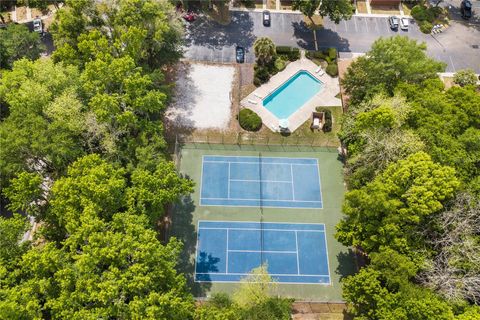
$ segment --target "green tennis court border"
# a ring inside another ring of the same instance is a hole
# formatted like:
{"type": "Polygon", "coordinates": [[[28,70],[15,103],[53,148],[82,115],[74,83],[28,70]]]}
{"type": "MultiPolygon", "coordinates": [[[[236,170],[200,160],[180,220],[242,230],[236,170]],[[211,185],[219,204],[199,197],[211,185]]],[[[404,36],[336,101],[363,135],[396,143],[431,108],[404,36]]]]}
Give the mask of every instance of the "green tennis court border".
{"type": "Polygon", "coordinates": [[[298,300],[307,301],[338,302],[342,300],[342,295],[340,282],[341,278],[354,272],[354,262],[352,253],[334,239],[335,227],[342,217],[341,208],[345,190],[343,179],[343,168],[336,149],[320,147],[302,147],[239,145],[187,144],[182,147],[179,153],[179,172],[195,182],[194,193],[176,206],[172,216],[172,222],[171,234],[184,242],[184,249],[180,266],[180,270],[186,274],[189,283],[196,297],[206,297],[215,292],[221,292],[232,293],[239,285],[235,283],[200,283],[194,281],[195,259],[198,220],[235,221],[260,221],[261,212],[260,208],[244,207],[199,206],[202,165],[202,157],[206,155],[284,157],[293,158],[313,158],[318,159],[321,181],[321,188],[323,199],[323,209],[273,208],[263,208],[263,222],[309,223],[325,223],[327,248],[330,269],[331,285],[311,284],[277,284],[278,294],[287,297],[292,297],[298,300]]]}

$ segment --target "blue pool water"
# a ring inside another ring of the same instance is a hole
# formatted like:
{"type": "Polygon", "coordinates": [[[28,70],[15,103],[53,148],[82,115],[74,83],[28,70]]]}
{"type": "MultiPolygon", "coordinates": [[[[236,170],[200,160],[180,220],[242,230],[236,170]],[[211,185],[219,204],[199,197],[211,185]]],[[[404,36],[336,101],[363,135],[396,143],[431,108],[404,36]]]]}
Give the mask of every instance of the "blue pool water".
{"type": "Polygon", "coordinates": [[[282,119],[287,118],[301,107],[323,88],[323,84],[309,73],[305,71],[301,71],[297,73],[263,100],[263,106],[273,113],[277,118],[282,119]]]}

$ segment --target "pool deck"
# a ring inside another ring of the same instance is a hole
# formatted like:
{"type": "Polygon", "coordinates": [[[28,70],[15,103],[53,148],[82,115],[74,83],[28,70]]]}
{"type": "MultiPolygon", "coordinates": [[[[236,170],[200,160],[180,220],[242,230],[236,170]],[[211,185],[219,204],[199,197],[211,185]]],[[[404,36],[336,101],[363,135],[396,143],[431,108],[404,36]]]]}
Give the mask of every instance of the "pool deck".
{"type": "Polygon", "coordinates": [[[317,106],[342,106],[341,99],[335,97],[340,91],[339,81],[338,78],[334,78],[325,73],[321,76],[315,72],[318,68],[316,64],[307,58],[302,54],[302,58],[298,60],[289,63],[284,70],[271,77],[269,81],[258,88],[241,101],[242,107],[248,108],[254,111],[262,118],[262,122],[271,130],[275,132],[280,132],[279,119],[272,113],[263,106],[263,99],[275,90],[299,71],[308,71],[310,74],[323,83],[323,89],[314,96],[288,118],[289,122],[288,131],[293,132],[311,117],[312,113],[317,106]]]}

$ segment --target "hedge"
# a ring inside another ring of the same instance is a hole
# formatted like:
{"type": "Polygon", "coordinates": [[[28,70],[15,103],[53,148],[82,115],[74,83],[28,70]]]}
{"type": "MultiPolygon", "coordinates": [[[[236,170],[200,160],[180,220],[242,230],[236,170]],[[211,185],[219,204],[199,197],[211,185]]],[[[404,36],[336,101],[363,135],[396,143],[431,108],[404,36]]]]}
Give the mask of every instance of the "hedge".
{"type": "Polygon", "coordinates": [[[338,67],[336,63],[329,63],[325,70],[327,74],[333,77],[337,77],[338,75],[338,67]]]}
{"type": "Polygon", "coordinates": [[[276,59],[274,65],[275,63],[275,68],[277,71],[281,71],[285,69],[286,65],[285,61],[280,57],[276,57],[278,58],[276,59]]]}
{"type": "Polygon", "coordinates": [[[240,126],[245,130],[250,131],[257,131],[261,128],[262,124],[262,121],[260,117],[253,111],[249,109],[241,109],[237,118],[239,121],[240,126]]]}
{"type": "Polygon", "coordinates": [[[428,34],[432,32],[433,26],[430,22],[426,21],[421,21],[419,24],[420,29],[423,33],[428,34]]]}
{"type": "Polygon", "coordinates": [[[295,47],[283,46],[277,46],[276,49],[276,53],[281,56],[283,56],[286,58],[290,61],[294,61],[299,59],[300,57],[300,51],[299,49],[295,47]]]}

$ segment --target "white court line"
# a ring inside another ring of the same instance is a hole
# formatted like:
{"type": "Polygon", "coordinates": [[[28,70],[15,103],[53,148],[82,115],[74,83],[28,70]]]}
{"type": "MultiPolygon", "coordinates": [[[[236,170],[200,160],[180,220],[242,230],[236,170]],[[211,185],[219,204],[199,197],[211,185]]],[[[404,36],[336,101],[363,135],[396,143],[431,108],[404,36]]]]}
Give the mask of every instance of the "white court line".
{"type": "MultiPolygon", "coordinates": [[[[258,221],[247,220],[243,221],[234,221],[216,220],[199,220],[199,222],[216,223],[227,223],[229,224],[234,223],[232,224],[238,223],[242,224],[247,223],[251,223],[260,224],[258,221]]],[[[272,223],[276,224],[280,224],[297,225],[297,224],[302,225],[321,225],[325,226],[325,224],[323,223],[319,223],[311,222],[313,223],[307,222],[265,222],[261,224],[273,224],[272,223]]]]}
{"type": "MultiPolygon", "coordinates": [[[[304,277],[326,277],[330,278],[330,276],[329,275],[317,274],[299,274],[301,275],[293,274],[275,274],[269,273],[269,275],[274,276],[285,276],[304,277]]],[[[199,274],[218,275],[247,275],[251,273],[224,273],[214,272],[210,272],[208,273],[196,273],[199,274]]]]}
{"type": "Polygon", "coordinates": [[[324,231],[325,229],[324,235],[326,255],[327,265],[327,272],[328,270],[330,285],[332,282],[331,283],[330,271],[329,260],[328,249],[329,249],[328,247],[326,235],[326,226],[324,226],[324,231]]]}
{"type": "MultiPolygon", "coordinates": [[[[285,157],[281,157],[270,156],[266,157],[261,157],[264,159],[279,159],[298,160],[319,160],[316,158],[309,158],[301,157],[297,158],[285,157]]],[[[206,157],[210,157],[229,158],[258,158],[258,154],[257,156],[234,156],[216,155],[202,155],[202,159],[204,159],[206,157]]]]}
{"type": "Polygon", "coordinates": [[[230,169],[231,165],[232,164],[228,163],[228,173],[227,188],[227,197],[230,198],[230,181],[231,183],[230,174],[230,169]]]}
{"type": "Polygon", "coordinates": [[[249,253],[271,253],[288,254],[294,254],[297,252],[295,251],[274,251],[264,250],[266,251],[258,250],[227,250],[227,254],[229,252],[249,253]]]}
{"type": "MultiPolygon", "coordinates": [[[[260,164],[259,162],[255,162],[239,161],[214,161],[204,160],[203,163],[230,163],[249,164],[260,164]]],[[[262,165],[292,165],[292,163],[274,163],[262,162],[262,165]]],[[[316,164],[310,163],[312,164],[297,163],[293,163],[294,165],[305,166],[312,166],[316,164]]]]}
{"type": "Polygon", "coordinates": [[[297,261],[297,272],[298,276],[300,274],[299,263],[299,255],[298,244],[298,240],[297,231],[295,231],[295,239],[296,245],[297,261]]]}
{"type": "MultiPolygon", "coordinates": [[[[263,208],[282,209],[292,209],[313,210],[323,210],[323,203],[320,202],[321,206],[322,207],[310,207],[300,206],[302,207],[294,206],[287,206],[271,205],[267,205],[263,204],[262,206],[263,208]]],[[[204,204],[200,198],[200,206],[206,206],[221,207],[240,208],[238,207],[247,208],[257,208],[260,206],[258,205],[234,204],[204,204]]]]}
{"type": "Polygon", "coordinates": [[[265,202],[268,201],[287,202],[291,202],[298,203],[296,202],[303,203],[322,203],[322,201],[320,200],[314,200],[316,201],[310,200],[287,200],[275,199],[255,198],[256,199],[248,198],[209,198],[203,197],[200,199],[205,200],[231,200],[250,201],[260,201],[260,200],[265,202]]]}
{"type": "Polygon", "coordinates": [[[293,165],[290,165],[291,178],[292,190],[292,201],[295,201],[295,192],[294,188],[293,173],[293,165]]]}
{"type": "MultiPolygon", "coordinates": [[[[281,284],[280,285],[284,284],[303,285],[301,286],[308,285],[319,285],[330,286],[331,282],[327,283],[319,282],[303,282],[283,281],[278,281],[278,279],[272,279],[272,282],[269,283],[281,284]]],[[[241,281],[239,280],[233,280],[229,281],[225,280],[211,280],[207,281],[203,280],[196,280],[193,282],[200,283],[238,283],[241,281]]],[[[296,277],[299,275],[293,275],[292,276],[296,277]]],[[[330,277],[328,276],[329,277],[329,281],[330,281],[330,277]]]]}
{"type": "Polygon", "coordinates": [[[271,180],[256,180],[236,179],[231,179],[228,181],[243,182],[260,182],[277,183],[292,183],[291,181],[271,180]]]}
{"type": "Polygon", "coordinates": [[[229,229],[227,229],[226,248],[227,249],[226,254],[226,273],[228,273],[228,260],[229,244],[229,229]]]}
{"type": "Polygon", "coordinates": [[[316,232],[323,233],[326,231],[322,230],[318,230],[312,229],[314,230],[307,229],[303,230],[291,229],[286,229],[266,228],[247,228],[227,227],[199,227],[199,230],[231,230],[252,231],[273,231],[286,232],[284,231],[291,232],[297,232],[295,231],[302,232],[316,232]]]}

